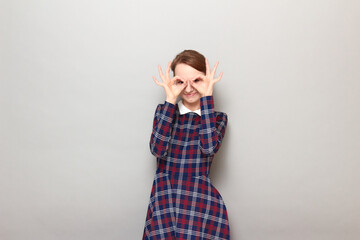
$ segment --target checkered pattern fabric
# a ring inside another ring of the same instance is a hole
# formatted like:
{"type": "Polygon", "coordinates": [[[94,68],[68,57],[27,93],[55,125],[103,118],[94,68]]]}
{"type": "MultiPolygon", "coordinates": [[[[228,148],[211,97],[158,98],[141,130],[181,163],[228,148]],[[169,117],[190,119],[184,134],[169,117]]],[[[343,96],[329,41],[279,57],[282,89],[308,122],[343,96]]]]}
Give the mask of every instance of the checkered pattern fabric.
{"type": "Polygon", "coordinates": [[[215,112],[213,96],[205,96],[200,99],[201,111],[201,116],[193,112],[180,115],[177,105],[166,102],[158,105],[155,113],[150,143],[150,150],[157,158],[157,168],[152,187],[143,236],[143,240],[167,240],[172,239],[181,240],[185,239],[198,240],[226,240],[230,239],[229,224],[225,204],[220,194],[212,184],[209,175],[211,165],[214,155],[220,147],[227,124],[227,115],[222,112],[215,112]]]}

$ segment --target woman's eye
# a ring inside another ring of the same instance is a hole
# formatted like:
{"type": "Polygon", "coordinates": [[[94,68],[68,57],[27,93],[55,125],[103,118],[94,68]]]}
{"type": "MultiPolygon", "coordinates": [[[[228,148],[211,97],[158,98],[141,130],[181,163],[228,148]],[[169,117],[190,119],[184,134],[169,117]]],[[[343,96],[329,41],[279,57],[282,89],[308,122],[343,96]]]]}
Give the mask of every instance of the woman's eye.
{"type": "Polygon", "coordinates": [[[177,83],[178,84],[183,84],[183,81],[178,80],[177,83]]]}
{"type": "Polygon", "coordinates": [[[199,80],[200,79],[195,79],[194,82],[198,82],[199,80]]]}

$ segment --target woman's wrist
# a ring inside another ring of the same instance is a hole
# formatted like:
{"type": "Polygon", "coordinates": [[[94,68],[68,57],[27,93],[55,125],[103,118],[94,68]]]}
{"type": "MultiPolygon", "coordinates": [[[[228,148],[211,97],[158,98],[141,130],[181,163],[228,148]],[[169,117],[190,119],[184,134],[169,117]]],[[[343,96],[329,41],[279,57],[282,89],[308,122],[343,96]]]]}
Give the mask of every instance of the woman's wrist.
{"type": "Polygon", "coordinates": [[[203,94],[202,93],[202,97],[211,96],[213,95],[213,91],[209,91],[203,94]]]}
{"type": "Polygon", "coordinates": [[[175,105],[176,103],[176,98],[174,99],[175,98],[170,98],[168,97],[167,96],[166,101],[175,105]]]}

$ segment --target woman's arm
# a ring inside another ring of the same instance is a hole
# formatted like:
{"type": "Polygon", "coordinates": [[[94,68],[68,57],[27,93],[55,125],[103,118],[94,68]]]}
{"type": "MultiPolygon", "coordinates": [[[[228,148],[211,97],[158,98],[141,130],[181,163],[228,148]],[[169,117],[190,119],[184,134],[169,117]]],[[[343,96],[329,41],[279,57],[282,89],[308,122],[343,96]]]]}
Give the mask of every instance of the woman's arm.
{"type": "Polygon", "coordinates": [[[200,148],[203,154],[210,156],[214,155],[220,148],[223,137],[224,137],[228,119],[226,113],[219,112],[216,116],[214,110],[214,102],[212,94],[211,96],[205,96],[200,98],[201,112],[201,126],[199,134],[200,134],[200,148]]]}
{"type": "Polygon", "coordinates": [[[176,107],[176,100],[181,91],[187,86],[187,81],[182,79],[181,77],[175,76],[172,78],[170,78],[170,74],[171,60],[168,65],[164,76],[160,65],[158,65],[158,69],[162,82],[158,81],[154,75],[153,79],[157,85],[161,86],[164,88],[166,95],[166,100],[164,104],[159,104],[157,108],[155,113],[153,125],[153,129],[149,145],[152,154],[160,158],[166,156],[171,135],[173,119],[174,119],[176,107]]]}
{"type": "Polygon", "coordinates": [[[151,153],[155,156],[159,158],[166,156],[171,136],[173,121],[175,115],[176,105],[166,101],[164,104],[159,104],[156,109],[153,124],[153,128],[149,144],[151,153]]]}

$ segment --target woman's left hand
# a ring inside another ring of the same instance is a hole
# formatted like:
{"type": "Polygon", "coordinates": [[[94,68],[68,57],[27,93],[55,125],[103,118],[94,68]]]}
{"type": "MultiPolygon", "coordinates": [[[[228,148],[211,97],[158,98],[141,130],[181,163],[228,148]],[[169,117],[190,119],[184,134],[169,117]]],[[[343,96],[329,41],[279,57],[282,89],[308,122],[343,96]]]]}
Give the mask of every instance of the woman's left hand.
{"type": "Polygon", "coordinates": [[[199,92],[202,97],[207,96],[211,96],[213,93],[213,88],[215,83],[219,81],[222,77],[223,73],[222,71],[216,79],[215,75],[217,67],[219,63],[218,60],[216,63],[212,71],[210,71],[209,63],[207,58],[205,59],[206,65],[206,75],[200,75],[193,81],[189,81],[193,88],[194,88],[199,92]]]}

